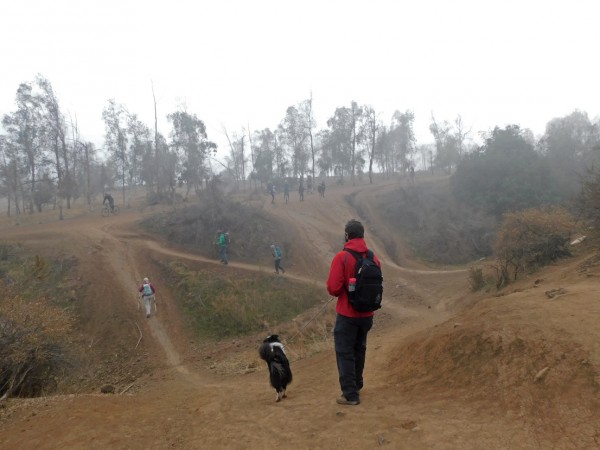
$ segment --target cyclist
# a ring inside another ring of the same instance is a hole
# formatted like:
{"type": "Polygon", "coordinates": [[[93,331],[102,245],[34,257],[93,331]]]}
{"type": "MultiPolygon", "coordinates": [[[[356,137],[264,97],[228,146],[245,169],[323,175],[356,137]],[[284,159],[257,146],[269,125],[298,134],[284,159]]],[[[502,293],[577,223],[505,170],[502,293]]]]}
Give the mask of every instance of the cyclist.
{"type": "Polygon", "coordinates": [[[114,201],[113,196],[108,193],[106,193],[104,194],[103,205],[107,203],[105,202],[108,202],[111,212],[115,213],[114,212],[114,201]]]}

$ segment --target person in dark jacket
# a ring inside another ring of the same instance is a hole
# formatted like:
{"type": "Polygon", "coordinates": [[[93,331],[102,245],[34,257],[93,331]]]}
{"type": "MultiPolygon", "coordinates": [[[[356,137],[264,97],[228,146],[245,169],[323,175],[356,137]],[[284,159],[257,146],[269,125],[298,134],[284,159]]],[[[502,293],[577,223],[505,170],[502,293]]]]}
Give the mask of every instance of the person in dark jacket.
{"type": "Polygon", "coordinates": [[[103,201],[103,205],[107,203],[108,202],[111,212],[115,213],[114,212],[114,199],[111,194],[107,193],[105,193],[103,201]]]}
{"type": "Polygon", "coordinates": [[[217,239],[216,243],[219,248],[219,257],[222,264],[227,265],[228,263],[228,257],[229,237],[229,233],[219,230],[217,233],[217,239]]]}
{"type": "MultiPolygon", "coordinates": [[[[347,405],[360,405],[359,393],[364,384],[363,375],[366,354],[367,336],[373,324],[374,312],[359,312],[353,308],[348,299],[348,287],[349,279],[355,276],[356,258],[350,253],[346,251],[340,251],[333,258],[327,282],[327,289],[330,295],[337,297],[336,312],[336,320],[334,328],[334,342],[339,379],[342,396],[336,400],[338,404],[347,405]]],[[[359,221],[352,219],[345,225],[345,249],[352,250],[365,256],[368,250],[364,237],[364,227],[359,221]]],[[[374,255],[374,262],[380,267],[380,261],[374,255]]]]}

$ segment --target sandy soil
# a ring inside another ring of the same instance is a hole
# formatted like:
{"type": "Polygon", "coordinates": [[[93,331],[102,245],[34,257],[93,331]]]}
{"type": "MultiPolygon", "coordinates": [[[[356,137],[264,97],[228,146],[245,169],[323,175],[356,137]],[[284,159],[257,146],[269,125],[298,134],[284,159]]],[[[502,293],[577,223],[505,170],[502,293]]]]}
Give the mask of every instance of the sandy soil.
{"type": "MultiPolygon", "coordinates": [[[[153,211],[129,210],[117,217],[103,218],[96,212],[73,214],[61,222],[49,216],[43,223],[0,224],[3,239],[47,250],[55,249],[78,258],[80,275],[91,283],[103,280],[101,291],[82,298],[87,338],[130,353],[141,335],[137,363],[144,369],[133,374],[130,383],[123,383],[114,395],[88,393],[24,400],[12,399],[5,405],[0,424],[0,449],[136,449],[263,448],[358,449],[383,448],[416,449],[549,448],[600,448],[600,295],[600,264],[585,254],[513,285],[501,295],[469,293],[466,268],[446,271],[429,270],[416,262],[395,265],[376,236],[395,232],[377,221],[377,213],[369,209],[369,226],[378,230],[365,238],[383,262],[385,280],[385,304],[370,335],[362,403],[355,408],[336,405],[339,390],[332,344],[310,357],[294,358],[294,344],[289,345],[295,379],[284,401],[276,404],[274,391],[269,387],[266,370],[257,358],[257,337],[212,345],[194,345],[184,331],[182,319],[159,272],[151,277],[160,289],[158,312],[147,321],[138,307],[135,290],[143,275],[155,272],[150,255],[187,260],[232,273],[265,269],[234,261],[226,268],[214,261],[170,246],[140,231],[135,223],[153,211]],[[216,355],[224,352],[241,361],[246,370],[215,370],[216,355]],[[550,298],[555,289],[563,290],[550,298]]],[[[306,246],[302,261],[285,275],[301,282],[324,284],[330,259],[341,248],[344,222],[358,215],[346,200],[348,194],[365,203],[376,191],[394,188],[388,185],[329,187],[325,199],[306,194],[306,201],[277,202],[268,210],[291,226],[306,246]]]]}

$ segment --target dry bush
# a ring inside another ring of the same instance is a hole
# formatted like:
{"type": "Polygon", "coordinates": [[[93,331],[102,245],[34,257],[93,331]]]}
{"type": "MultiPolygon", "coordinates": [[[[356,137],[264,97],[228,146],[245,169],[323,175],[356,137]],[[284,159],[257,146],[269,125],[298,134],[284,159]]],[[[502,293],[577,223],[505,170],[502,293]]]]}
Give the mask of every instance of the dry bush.
{"type": "Polygon", "coordinates": [[[55,387],[54,377],[59,369],[65,365],[65,349],[68,344],[68,337],[72,324],[72,319],[65,311],[50,304],[45,300],[27,301],[18,296],[5,291],[0,299],[0,399],[15,396],[36,396],[44,394],[55,387]]]}
{"type": "Polygon", "coordinates": [[[470,287],[472,292],[476,292],[484,288],[485,284],[484,274],[483,273],[483,269],[479,267],[471,267],[469,270],[469,274],[468,278],[470,287]]]}
{"type": "Polygon", "coordinates": [[[571,235],[575,228],[575,219],[564,209],[557,207],[544,209],[534,208],[505,215],[497,233],[494,245],[494,253],[497,263],[495,267],[496,271],[497,287],[501,287],[516,279],[519,273],[531,271],[544,266],[560,258],[570,256],[568,245],[571,235]]]}

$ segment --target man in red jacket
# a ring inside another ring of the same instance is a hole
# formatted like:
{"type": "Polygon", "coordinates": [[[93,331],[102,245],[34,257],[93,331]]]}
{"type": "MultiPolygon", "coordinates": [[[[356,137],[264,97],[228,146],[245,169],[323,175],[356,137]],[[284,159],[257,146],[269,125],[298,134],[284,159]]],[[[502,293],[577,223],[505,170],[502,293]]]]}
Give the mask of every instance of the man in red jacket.
{"type": "MultiPolygon", "coordinates": [[[[360,404],[359,393],[363,386],[363,371],[365,362],[367,335],[373,324],[374,312],[359,312],[352,307],[348,299],[348,280],[355,277],[356,258],[350,253],[346,251],[340,251],[333,258],[327,283],[327,288],[330,295],[338,297],[336,307],[336,321],[334,329],[334,339],[340,386],[342,391],[342,396],[336,400],[338,404],[347,405],[356,405],[360,404]]],[[[359,221],[352,219],[345,225],[345,242],[344,249],[352,250],[365,256],[368,250],[364,238],[364,227],[359,221]]],[[[374,255],[374,262],[380,266],[379,260],[374,255]]]]}

